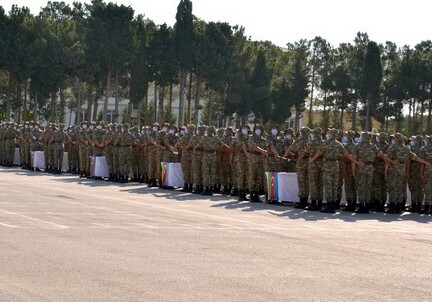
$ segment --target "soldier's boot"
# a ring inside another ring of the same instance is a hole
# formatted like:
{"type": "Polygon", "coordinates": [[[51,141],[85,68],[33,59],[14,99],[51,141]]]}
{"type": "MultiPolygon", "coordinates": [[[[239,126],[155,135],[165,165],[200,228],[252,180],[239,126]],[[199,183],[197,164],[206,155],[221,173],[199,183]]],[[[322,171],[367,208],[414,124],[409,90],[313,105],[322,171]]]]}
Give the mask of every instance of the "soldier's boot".
{"type": "Polygon", "coordinates": [[[424,208],[417,213],[421,214],[425,214],[428,215],[430,212],[430,206],[429,204],[425,204],[424,208]]]}
{"type": "MultiPolygon", "coordinates": [[[[260,203],[264,202],[260,199],[259,195],[261,194],[258,192],[257,192],[255,194],[255,202],[260,203]]],[[[265,195],[265,192],[264,193],[265,195]]]]}
{"type": "Polygon", "coordinates": [[[188,185],[188,183],[184,183],[184,185],[181,191],[182,192],[188,192],[189,188],[188,185]]]}
{"type": "Polygon", "coordinates": [[[231,191],[230,196],[238,196],[239,195],[239,191],[238,188],[234,187],[232,190],[232,193],[231,191]]]}
{"type": "Polygon", "coordinates": [[[221,185],[219,184],[217,184],[213,186],[212,193],[219,194],[221,193],[221,185]]]}
{"type": "Polygon", "coordinates": [[[390,202],[388,210],[387,209],[386,213],[391,214],[397,214],[396,205],[396,203],[392,202],[390,202]]]}
{"type": "Polygon", "coordinates": [[[185,191],[191,193],[193,190],[193,183],[188,183],[188,189],[189,190],[185,191]]]}
{"type": "Polygon", "coordinates": [[[376,212],[384,212],[385,210],[385,201],[379,200],[377,201],[377,205],[375,209],[376,212]]]}
{"type": "Polygon", "coordinates": [[[208,196],[210,192],[209,191],[209,186],[206,186],[202,192],[199,194],[206,196],[208,196]]]}
{"type": "Polygon", "coordinates": [[[396,213],[398,214],[402,214],[405,210],[405,203],[397,203],[396,206],[396,213]]]}
{"type": "Polygon", "coordinates": [[[343,211],[348,212],[353,212],[352,209],[353,205],[353,201],[351,200],[347,200],[347,204],[345,208],[344,207],[343,211]]]}
{"type": "Polygon", "coordinates": [[[194,194],[199,194],[199,185],[196,184],[195,187],[192,192],[194,194]]]}
{"type": "Polygon", "coordinates": [[[322,209],[323,201],[322,200],[318,200],[317,203],[317,210],[315,211],[320,211],[322,209]]]}
{"type": "Polygon", "coordinates": [[[420,212],[422,208],[422,202],[418,202],[417,205],[417,209],[416,207],[415,213],[420,213],[420,212]]]}
{"type": "Polygon", "coordinates": [[[243,201],[243,190],[238,190],[237,199],[237,201],[243,201]]]}
{"type": "Polygon", "coordinates": [[[310,211],[317,211],[317,200],[311,200],[311,204],[306,207],[305,206],[305,210],[310,211]]]}
{"type": "Polygon", "coordinates": [[[308,198],[300,198],[299,204],[298,202],[294,207],[296,209],[303,209],[307,206],[307,202],[308,198]]]}
{"type": "Polygon", "coordinates": [[[367,203],[362,202],[361,204],[360,202],[360,205],[359,209],[355,211],[356,213],[363,214],[369,214],[369,204],[367,203]]]}
{"type": "Polygon", "coordinates": [[[417,204],[416,202],[412,202],[410,207],[408,211],[412,213],[415,213],[417,210],[417,204]]]}
{"type": "Polygon", "coordinates": [[[340,200],[338,199],[339,200],[335,201],[334,205],[334,209],[336,210],[340,210],[340,200]]]}
{"type": "Polygon", "coordinates": [[[334,203],[336,202],[328,201],[324,207],[322,208],[320,212],[325,213],[334,213],[336,212],[334,208],[334,203]]]}

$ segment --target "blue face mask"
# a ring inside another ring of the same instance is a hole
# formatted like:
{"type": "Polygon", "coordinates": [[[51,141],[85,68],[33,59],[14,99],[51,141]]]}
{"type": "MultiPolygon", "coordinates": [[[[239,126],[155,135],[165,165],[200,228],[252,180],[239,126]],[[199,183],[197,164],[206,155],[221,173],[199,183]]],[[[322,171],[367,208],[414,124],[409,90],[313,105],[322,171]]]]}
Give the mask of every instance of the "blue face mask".
{"type": "Polygon", "coordinates": [[[394,138],[391,142],[392,145],[396,144],[396,140],[394,138]]]}
{"type": "Polygon", "coordinates": [[[349,143],[348,142],[348,138],[345,136],[342,137],[342,142],[345,144],[349,143]]]}
{"type": "Polygon", "coordinates": [[[329,134],[326,134],[326,139],[329,140],[333,137],[329,134]]]}
{"type": "Polygon", "coordinates": [[[285,137],[287,140],[291,140],[292,139],[292,135],[286,135],[285,137]]]}
{"type": "Polygon", "coordinates": [[[261,130],[260,129],[256,129],[255,132],[256,135],[259,136],[261,135],[261,130]]]}
{"type": "Polygon", "coordinates": [[[362,141],[361,138],[362,137],[355,137],[354,140],[354,142],[358,144],[359,143],[362,141]]]}
{"type": "Polygon", "coordinates": [[[410,145],[411,147],[415,147],[417,145],[415,141],[410,141],[410,145]]]}

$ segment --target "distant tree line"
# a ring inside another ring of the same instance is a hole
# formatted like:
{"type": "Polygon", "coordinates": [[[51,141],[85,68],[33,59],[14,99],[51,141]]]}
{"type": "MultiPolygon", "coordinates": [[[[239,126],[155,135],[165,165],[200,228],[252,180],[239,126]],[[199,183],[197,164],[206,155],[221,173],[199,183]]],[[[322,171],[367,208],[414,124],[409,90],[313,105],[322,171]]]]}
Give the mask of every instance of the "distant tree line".
{"type": "MultiPolygon", "coordinates": [[[[181,0],[177,8],[176,23],[172,28],[166,24],[157,25],[142,15],[135,15],[133,8],[97,0],[93,0],[89,5],[75,1],[71,7],[63,2],[49,2],[36,16],[31,14],[28,8],[14,5],[8,13],[0,6],[0,119],[7,120],[13,113],[20,122],[31,119],[55,122],[64,120],[66,107],[77,113],[74,122],[79,124],[82,108],[88,108],[84,115],[87,120],[108,119],[108,98],[115,97],[115,120],[119,119],[118,101],[130,99],[130,109],[139,107],[141,119],[131,121],[138,123],[149,123],[155,120],[160,121],[168,115],[172,119],[171,105],[177,86],[180,103],[178,125],[196,121],[200,111],[207,124],[226,122],[235,115],[238,122],[271,123],[282,124],[294,114],[294,123],[290,126],[297,128],[304,113],[309,112],[308,126],[342,127],[348,116],[353,129],[370,129],[373,121],[380,123],[382,129],[404,130],[409,133],[432,132],[432,44],[431,40],[419,42],[414,48],[408,46],[398,47],[395,43],[387,42],[383,45],[371,41],[366,33],[359,32],[352,43],[343,43],[335,48],[322,37],[290,43],[283,49],[267,41],[253,41],[245,35],[243,27],[222,22],[205,22],[192,14],[192,1],[181,0]],[[150,85],[155,89],[157,105],[147,98],[150,85]],[[96,116],[98,100],[104,100],[102,116],[96,116]],[[314,121],[312,112],[321,112],[322,119],[314,121]],[[200,99],[208,100],[202,109],[200,99]],[[149,114],[147,110],[155,110],[154,114],[149,114]]],[[[129,109],[125,119],[131,120],[129,109]]]]}

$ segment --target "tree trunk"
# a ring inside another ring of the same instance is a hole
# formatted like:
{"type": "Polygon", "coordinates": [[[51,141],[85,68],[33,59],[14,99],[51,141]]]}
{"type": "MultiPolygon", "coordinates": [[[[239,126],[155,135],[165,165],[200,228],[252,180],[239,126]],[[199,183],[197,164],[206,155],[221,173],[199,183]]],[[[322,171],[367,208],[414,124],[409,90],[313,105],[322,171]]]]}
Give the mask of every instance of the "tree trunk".
{"type": "Polygon", "coordinates": [[[86,121],[89,122],[92,120],[92,109],[93,101],[91,97],[92,93],[92,89],[90,87],[88,90],[87,97],[88,95],[87,101],[88,107],[87,105],[86,116],[86,121]]]}
{"type": "Polygon", "coordinates": [[[158,95],[157,91],[158,91],[156,83],[154,85],[154,122],[157,122],[157,104],[158,100],[157,95],[158,95]]]}
{"type": "Polygon", "coordinates": [[[191,108],[192,90],[192,85],[193,75],[191,70],[189,78],[189,85],[187,99],[188,99],[187,108],[187,112],[185,121],[186,123],[190,123],[191,117],[191,108]]]}
{"type": "Polygon", "coordinates": [[[24,93],[23,106],[23,110],[22,114],[23,118],[24,121],[28,120],[28,116],[27,103],[27,85],[28,83],[26,79],[24,82],[24,93]]]}
{"type": "Polygon", "coordinates": [[[38,121],[38,93],[35,93],[34,97],[33,112],[33,119],[34,121],[38,121]]]}
{"type": "Polygon", "coordinates": [[[111,87],[111,69],[109,69],[108,72],[106,82],[106,87],[105,91],[104,104],[103,111],[102,120],[107,121],[107,117],[108,105],[110,95],[111,87]]]}
{"type": "Polygon", "coordinates": [[[423,129],[424,123],[424,101],[421,102],[420,115],[420,119],[419,132],[420,134],[424,134],[424,127],[423,129]]]}
{"type": "Polygon", "coordinates": [[[359,100],[357,93],[357,91],[356,90],[354,101],[353,99],[352,109],[353,107],[352,116],[352,123],[351,127],[354,131],[356,128],[356,120],[357,108],[357,104],[359,100]]]}
{"type": "Polygon", "coordinates": [[[120,123],[121,120],[119,111],[119,107],[118,88],[119,87],[118,83],[119,79],[118,77],[118,73],[116,73],[115,76],[115,93],[115,108],[114,112],[115,118],[115,122],[120,123]]]}
{"type": "Polygon", "coordinates": [[[74,123],[75,125],[79,125],[81,121],[81,89],[80,80],[78,77],[77,90],[78,88],[77,104],[75,116],[75,120],[74,123]]]}
{"type": "Polygon", "coordinates": [[[170,114],[172,111],[173,95],[173,85],[174,84],[170,83],[169,90],[169,102],[168,107],[170,114]]]}
{"type": "Polygon", "coordinates": [[[184,95],[186,76],[186,71],[182,68],[180,72],[180,83],[179,100],[178,123],[177,123],[179,127],[183,125],[184,123],[184,115],[183,111],[184,103],[184,95]]]}
{"type": "Polygon", "coordinates": [[[313,103],[314,88],[315,74],[315,67],[313,66],[312,72],[311,89],[310,103],[309,114],[308,126],[311,127],[313,127],[313,117],[312,119],[313,103]]]}
{"type": "Polygon", "coordinates": [[[195,100],[194,111],[193,124],[194,122],[197,126],[199,117],[198,115],[199,113],[199,108],[198,110],[200,98],[200,92],[201,78],[198,74],[197,76],[197,85],[195,93],[195,100]]]}
{"type": "Polygon", "coordinates": [[[409,112],[407,122],[407,126],[408,136],[411,136],[412,119],[412,99],[410,99],[409,102],[409,112]]]}
{"type": "Polygon", "coordinates": [[[385,94],[383,100],[383,105],[384,121],[381,125],[381,131],[383,131],[387,132],[388,125],[387,112],[387,106],[388,98],[385,94]]]}
{"type": "Polygon", "coordinates": [[[52,92],[51,95],[51,113],[50,122],[55,123],[56,123],[57,113],[57,92],[52,92]]]}
{"type": "Polygon", "coordinates": [[[98,116],[98,103],[99,95],[97,91],[94,96],[93,103],[92,119],[90,120],[95,121],[96,121],[98,116]]]}
{"type": "Polygon", "coordinates": [[[340,118],[340,122],[339,129],[344,129],[344,107],[342,107],[341,110],[340,118]]]}
{"type": "Polygon", "coordinates": [[[164,109],[164,105],[165,93],[166,87],[159,86],[159,93],[157,111],[157,115],[156,119],[161,125],[163,122],[167,122],[168,121],[164,121],[163,111],[164,109]]]}
{"type": "Polygon", "coordinates": [[[65,98],[64,94],[63,89],[60,89],[59,96],[60,94],[60,100],[59,117],[59,123],[64,123],[65,107],[65,98]]]}

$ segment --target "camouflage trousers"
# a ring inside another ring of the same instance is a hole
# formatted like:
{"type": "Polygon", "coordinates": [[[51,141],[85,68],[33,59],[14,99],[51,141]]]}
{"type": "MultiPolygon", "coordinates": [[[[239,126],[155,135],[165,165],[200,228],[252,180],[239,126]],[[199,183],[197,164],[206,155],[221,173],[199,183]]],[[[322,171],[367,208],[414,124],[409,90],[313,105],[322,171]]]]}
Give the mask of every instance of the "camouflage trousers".
{"type": "Polygon", "coordinates": [[[203,185],[202,165],[203,151],[201,150],[195,150],[193,153],[192,161],[192,165],[193,183],[195,183],[197,185],[203,185]]]}
{"type": "Polygon", "coordinates": [[[339,175],[340,171],[339,170],[339,161],[331,161],[327,160],[323,162],[323,170],[324,186],[325,198],[327,202],[334,202],[338,200],[338,195],[337,189],[338,191],[339,175]]]}
{"type": "Polygon", "coordinates": [[[229,154],[222,154],[219,165],[219,173],[218,182],[225,187],[233,184],[232,175],[232,169],[230,161],[229,154]]]}
{"type": "Polygon", "coordinates": [[[140,149],[139,148],[138,155],[138,174],[141,175],[147,175],[148,171],[148,160],[144,150],[140,149]]]}
{"type": "Polygon", "coordinates": [[[389,191],[389,199],[390,203],[401,203],[405,204],[404,196],[406,191],[406,183],[405,179],[406,175],[406,168],[404,163],[400,163],[396,166],[390,166],[388,170],[388,181],[389,191]]]}
{"type": "Polygon", "coordinates": [[[356,180],[353,174],[353,170],[351,164],[352,163],[346,163],[345,166],[344,178],[345,192],[347,201],[352,201],[356,202],[357,200],[357,191],[356,180]]]}
{"type": "Polygon", "coordinates": [[[236,187],[240,190],[244,190],[248,189],[248,162],[247,158],[243,155],[239,155],[237,158],[237,161],[235,161],[236,167],[234,174],[237,175],[236,180],[236,187]]]}
{"type": "Polygon", "coordinates": [[[189,150],[184,150],[182,154],[181,161],[182,170],[183,174],[183,178],[185,183],[193,183],[192,168],[192,152],[189,150]]]}
{"type": "Polygon", "coordinates": [[[52,155],[52,167],[56,168],[61,170],[63,162],[63,158],[64,148],[62,143],[54,143],[52,147],[53,150],[52,155]]]}
{"type": "Polygon", "coordinates": [[[384,201],[384,203],[387,199],[387,181],[385,177],[385,167],[384,163],[378,163],[374,165],[373,186],[373,199],[377,201],[384,201]]]}
{"type": "Polygon", "coordinates": [[[309,172],[308,170],[309,178],[309,188],[312,201],[313,200],[323,200],[323,172],[322,168],[323,164],[323,160],[321,159],[316,159],[314,162],[309,164],[309,172]]]}
{"type": "Polygon", "coordinates": [[[208,152],[204,151],[203,154],[202,159],[202,163],[201,168],[202,166],[203,185],[206,187],[208,186],[212,186],[216,184],[217,176],[217,162],[216,153],[214,152],[208,152]]]}
{"type": "Polygon", "coordinates": [[[374,170],[374,168],[372,164],[366,164],[365,166],[356,168],[356,181],[358,193],[358,198],[360,203],[370,203],[372,198],[372,190],[373,186],[372,185],[374,170]]]}
{"type": "Polygon", "coordinates": [[[148,162],[148,175],[149,179],[159,179],[161,174],[161,168],[156,148],[154,147],[149,147],[148,150],[147,154],[148,162]]]}
{"type": "Polygon", "coordinates": [[[137,148],[132,148],[130,154],[130,164],[133,176],[134,175],[138,175],[139,173],[139,149],[137,148]]]}
{"type": "Polygon", "coordinates": [[[249,161],[248,165],[249,167],[248,171],[249,175],[249,181],[248,185],[251,192],[255,192],[259,191],[264,182],[264,156],[261,154],[252,154],[252,156],[249,161]]]}
{"type": "Polygon", "coordinates": [[[425,178],[424,183],[424,192],[425,196],[424,200],[425,204],[431,205],[432,203],[432,168],[428,167],[425,167],[424,170],[424,174],[425,178]]]}
{"type": "Polygon", "coordinates": [[[122,175],[128,175],[130,174],[131,164],[131,151],[132,153],[131,147],[126,147],[122,146],[120,147],[119,148],[119,174],[122,175]]]}
{"type": "Polygon", "coordinates": [[[416,203],[421,203],[423,200],[424,193],[423,186],[423,181],[421,177],[421,170],[420,172],[421,167],[420,167],[419,163],[415,162],[411,163],[411,165],[408,186],[411,193],[411,202],[416,203]]]}
{"type": "Polygon", "coordinates": [[[298,160],[296,166],[298,182],[299,192],[299,197],[302,198],[309,198],[309,185],[308,166],[309,164],[308,159],[301,159],[303,160],[298,160]]]}

